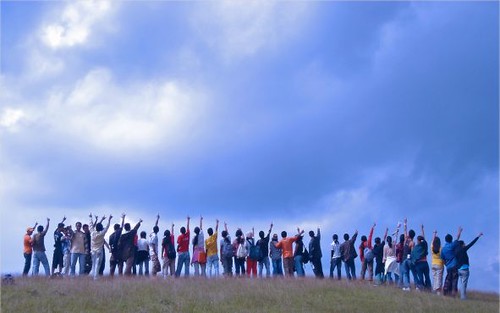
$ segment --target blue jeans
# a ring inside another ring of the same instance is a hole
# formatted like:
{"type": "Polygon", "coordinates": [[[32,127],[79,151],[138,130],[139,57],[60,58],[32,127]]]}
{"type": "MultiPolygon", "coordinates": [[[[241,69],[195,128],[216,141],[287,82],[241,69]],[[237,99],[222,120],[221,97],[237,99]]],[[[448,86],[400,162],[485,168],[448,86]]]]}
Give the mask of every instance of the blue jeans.
{"type": "Polygon", "coordinates": [[[45,252],[43,251],[34,251],[33,254],[33,275],[38,276],[40,263],[42,263],[43,266],[45,270],[45,274],[50,277],[50,269],[48,260],[45,252]]]}
{"type": "Polygon", "coordinates": [[[234,258],[235,268],[235,272],[236,276],[243,275],[245,274],[245,258],[239,258],[235,256],[234,258]]]}
{"type": "Polygon", "coordinates": [[[461,283],[460,294],[460,298],[463,300],[467,299],[466,298],[466,291],[468,282],[469,274],[470,274],[469,269],[459,269],[458,272],[459,280],[461,283]]]}
{"type": "Polygon", "coordinates": [[[181,252],[183,253],[178,253],[177,259],[177,267],[175,276],[178,277],[180,276],[182,269],[183,265],[184,267],[184,276],[187,277],[189,276],[189,268],[190,256],[189,252],[181,252]]]}
{"type": "Polygon", "coordinates": [[[223,272],[225,276],[232,276],[233,257],[231,256],[223,256],[222,264],[223,266],[223,272]]]}
{"type": "Polygon", "coordinates": [[[91,252],[92,258],[92,272],[91,272],[94,279],[97,279],[99,273],[99,269],[101,266],[102,261],[103,263],[103,249],[99,249],[99,250],[94,252],[94,251],[91,252]]]}
{"type": "Polygon", "coordinates": [[[32,257],[32,253],[26,254],[28,253],[24,253],[25,263],[23,271],[23,276],[27,275],[29,272],[31,265],[32,257]]]}
{"type": "Polygon", "coordinates": [[[405,259],[401,264],[400,270],[401,268],[402,283],[404,288],[409,288],[410,286],[410,273],[411,263],[410,259],[405,259]]]}
{"type": "Polygon", "coordinates": [[[333,278],[334,276],[333,274],[335,270],[336,267],[337,271],[337,279],[340,280],[341,278],[341,258],[339,257],[335,258],[334,257],[331,261],[330,268],[330,278],[333,278]]]}
{"type": "Polygon", "coordinates": [[[261,277],[262,277],[263,269],[265,266],[266,272],[266,277],[270,277],[270,263],[269,258],[270,257],[266,256],[261,259],[263,260],[258,261],[259,275],[261,277]]]}
{"type": "Polygon", "coordinates": [[[354,279],[352,280],[356,280],[355,266],[354,259],[350,259],[350,260],[344,262],[345,269],[347,278],[349,280],[354,279]]]}
{"type": "Polygon", "coordinates": [[[298,255],[294,257],[294,263],[295,269],[297,273],[297,276],[301,277],[305,276],[302,260],[302,255],[298,255]]]}
{"type": "Polygon", "coordinates": [[[415,264],[415,268],[417,275],[417,279],[416,284],[418,283],[417,287],[421,289],[423,288],[431,290],[430,276],[429,273],[429,267],[427,261],[421,261],[416,263],[415,264]]]}
{"type": "Polygon", "coordinates": [[[283,276],[283,271],[282,262],[281,258],[279,259],[272,259],[273,275],[274,276],[283,276]]]}
{"type": "Polygon", "coordinates": [[[79,264],[79,274],[82,275],[84,274],[85,259],[86,255],[85,253],[71,253],[71,268],[70,273],[73,277],[75,274],[76,266],[77,260],[79,264]]]}
{"type": "Polygon", "coordinates": [[[212,277],[212,268],[213,268],[215,273],[215,277],[219,276],[219,268],[218,261],[219,263],[219,258],[217,254],[212,255],[207,257],[207,266],[209,270],[209,276],[212,277]]]}

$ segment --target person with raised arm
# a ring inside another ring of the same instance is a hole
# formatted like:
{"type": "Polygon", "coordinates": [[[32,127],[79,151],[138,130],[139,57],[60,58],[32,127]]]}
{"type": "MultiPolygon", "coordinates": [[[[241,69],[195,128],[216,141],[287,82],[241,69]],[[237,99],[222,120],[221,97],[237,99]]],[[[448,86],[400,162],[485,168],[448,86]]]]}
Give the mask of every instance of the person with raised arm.
{"type": "Polygon", "coordinates": [[[461,284],[460,292],[460,296],[461,300],[466,300],[466,291],[470,272],[469,271],[469,258],[467,252],[478,240],[483,234],[481,231],[476,238],[467,245],[466,246],[463,240],[459,240],[457,249],[455,251],[457,262],[458,274],[461,284]]]}
{"type": "Polygon", "coordinates": [[[337,279],[341,281],[341,266],[342,262],[340,248],[340,244],[338,240],[338,236],[337,234],[333,234],[332,239],[333,240],[331,244],[331,253],[330,258],[331,256],[330,265],[330,274],[329,276],[332,280],[334,277],[334,273],[336,267],[337,275],[337,279]]]}
{"type": "Polygon", "coordinates": [[[396,242],[398,237],[400,225],[402,224],[398,223],[396,229],[392,235],[387,237],[386,240],[387,245],[384,248],[383,256],[384,270],[384,280],[388,281],[389,284],[392,284],[393,282],[392,274],[394,274],[394,279],[398,284],[399,278],[399,265],[397,261],[396,248],[395,242],[396,242]]]}
{"type": "Polygon", "coordinates": [[[33,275],[38,276],[40,263],[43,265],[45,272],[46,276],[50,276],[50,268],[47,257],[45,251],[46,251],[44,243],[44,239],[49,227],[50,222],[50,218],[47,218],[47,223],[44,229],[42,225],[37,226],[37,234],[34,235],[32,240],[33,256],[33,275]]]}
{"type": "Polygon", "coordinates": [[[114,227],[114,232],[109,236],[110,256],[109,265],[110,263],[110,276],[113,277],[115,273],[116,267],[122,262],[120,259],[120,254],[118,246],[119,240],[121,236],[123,230],[125,219],[125,213],[122,213],[121,218],[121,224],[115,223],[113,229],[114,227]]]}
{"type": "Polygon", "coordinates": [[[422,223],[421,228],[421,235],[417,236],[417,240],[412,250],[411,255],[411,260],[416,272],[417,279],[415,280],[418,290],[422,289],[431,290],[431,285],[429,272],[429,268],[427,260],[428,250],[428,245],[425,239],[424,225],[422,223]]]}
{"type": "Polygon", "coordinates": [[[410,272],[412,272],[413,277],[415,285],[418,286],[420,283],[413,264],[411,258],[411,253],[415,244],[414,242],[415,232],[412,228],[408,231],[407,223],[407,219],[405,217],[404,222],[404,236],[405,236],[403,248],[402,274],[403,284],[403,291],[410,291],[410,272]]]}
{"type": "Polygon", "coordinates": [[[149,248],[149,242],[146,238],[146,234],[147,235],[145,231],[141,231],[139,238],[137,242],[137,251],[135,263],[138,267],[139,268],[138,273],[139,276],[149,276],[149,263],[150,257],[149,248]]]}
{"type": "Polygon", "coordinates": [[[70,275],[75,277],[76,271],[76,263],[79,262],[79,275],[84,275],[85,259],[86,255],[85,248],[85,234],[82,230],[82,224],[79,220],[75,225],[75,231],[74,231],[71,243],[71,262],[70,275]]]}
{"type": "Polygon", "coordinates": [[[297,232],[299,233],[292,237],[287,237],[287,232],[282,230],[281,235],[282,239],[278,243],[274,243],[275,247],[282,250],[283,260],[283,264],[285,276],[290,277],[294,277],[294,258],[293,243],[297,241],[303,234],[304,230],[297,232]]]}
{"type": "Polygon", "coordinates": [[[356,280],[355,263],[354,261],[357,256],[356,250],[354,246],[358,233],[357,229],[350,239],[349,234],[345,233],[344,236],[345,241],[341,244],[340,249],[341,253],[341,257],[344,263],[346,274],[348,280],[356,280]]]}
{"type": "Polygon", "coordinates": [[[316,235],[315,235],[313,230],[309,231],[309,234],[311,238],[309,244],[309,252],[314,273],[317,278],[324,278],[321,259],[322,258],[322,254],[320,242],[321,238],[320,228],[318,226],[316,235]]]}
{"type": "Polygon", "coordinates": [[[165,229],[164,236],[162,242],[162,246],[163,268],[163,276],[165,279],[168,275],[168,271],[170,270],[170,276],[175,276],[175,266],[176,252],[174,240],[175,240],[174,231],[174,222],[171,225],[171,231],[165,229]]]}
{"type": "Polygon", "coordinates": [[[158,213],[157,216],[155,224],[152,232],[149,236],[149,253],[151,260],[152,266],[151,273],[154,277],[159,272],[161,272],[161,265],[159,259],[158,250],[158,235],[157,235],[159,231],[158,222],[160,217],[158,213]]]}
{"type": "Polygon", "coordinates": [[[263,271],[264,266],[266,270],[266,277],[270,277],[271,273],[270,271],[269,250],[270,233],[271,233],[273,227],[273,223],[271,221],[270,227],[266,236],[265,235],[264,231],[259,231],[259,238],[260,238],[257,242],[257,246],[259,247],[260,251],[260,257],[258,261],[259,275],[259,277],[262,277],[263,271]]]}
{"type": "Polygon", "coordinates": [[[185,227],[181,227],[180,231],[181,233],[177,239],[177,248],[178,256],[176,274],[175,276],[178,277],[180,276],[183,266],[184,266],[184,276],[187,277],[189,276],[189,271],[190,255],[189,251],[190,233],[189,222],[190,224],[190,218],[191,217],[187,216],[187,230],[185,227]]]}
{"type": "Polygon", "coordinates": [[[140,218],[138,222],[132,230],[130,223],[125,223],[124,228],[125,232],[121,234],[121,235],[118,241],[118,250],[119,256],[118,273],[121,275],[123,272],[123,262],[125,262],[125,270],[124,274],[127,276],[132,276],[132,267],[134,267],[135,259],[135,246],[134,241],[136,236],[142,222],[140,218]]]}
{"type": "Polygon", "coordinates": [[[375,244],[373,247],[373,252],[375,264],[375,284],[378,285],[382,284],[385,280],[384,270],[383,253],[388,232],[388,228],[386,228],[383,239],[382,241],[380,237],[375,237],[375,244]]]}
{"type": "Polygon", "coordinates": [[[52,268],[52,275],[56,274],[55,273],[55,269],[58,268],[58,274],[61,274],[62,269],[64,261],[63,258],[64,258],[62,246],[62,239],[64,236],[64,229],[65,227],[64,222],[66,219],[65,215],[62,220],[58,225],[54,232],[54,249],[51,270],[52,268]]]}
{"type": "Polygon", "coordinates": [[[23,276],[27,276],[29,272],[31,267],[31,263],[33,251],[32,245],[33,241],[31,237],[35,228],[36,228],[38,224],[37,221],[33,227],[28,227],[24,236],[23,243],[23,253],[25,261],[24,267],[23,270],[23,276]]]}
{"type": "Polygon", "coordinates": [[[235,267],[235,275],[238,276],[242,275],[243,277],[245,274],[245,263],[248,252],[246,248],[245,242],[245,238],[243,232],[240,227],[238,228],[235,233],[235,237],[236,237],[233,242],[233,245],[235,253],[234,259],[235,267]]]}
{"type": "Polygon", "coordinates": [[[283,276],[283,274],[282,249],[275,246],[278,244],[278,234],[274,233],[271,239],[271,242],[269,246],[270,256],[273,269],[273,277],[283,276]]]}
{"type": "Polygon", "coordinates": [[[106,227],[103,227],[102,222],[107,218],[104,215],[97,224],[97,215],[94,223],[92,217],[92,213],[89,214],[90,219],[91,243],[92,267],[91,276],[93,276],[94,280],[98,278],[98,272],[100,267],[103,260],[103,249],[105,238],[104,238],[106,233],[109,228],[112,215],[109,216],[108,221],[106,227]]]}
{"type": "Polygon", "coordinates": [[[432,266],[431,266],[433,278],[433,283],[432,288],[433,292],[437,294],[437,295],[441,295],[441,293],[443,282],[443,278],[444,262],[441,256],[441,239],[437,235],[437,230],[434,230],[433,237],[431,245],[432,259],[432,266]]]}
{"type": "Polygon", "coordinates": [[[193,250],[193,254],[192,258],[191,263],[194,267],[194,276],[200,276],[200,267],[201,269],[201,276],[206,277],[206,268],[207,256],[205,250],[205,243],[203,229],[203,218],[204,217],[200,216],[200,222],[199,227],[195,227],[194,231],[195,235],[192,241],[193,250]]]}
{"type": "Polygon", "coordinates": [[[219,276],[219,267],[218,263],[219,261],[217,243],[218,229],[219,225],[219,221],[217,218],[215,229],[215,234],[211,227],[206,230],[209,236],[205,241],[205,245],[207,258],[207,264],[209,272],[209,276],[212,277],[212,270],[214,270],[214,276],[217,277],[219,276]]]}
{"type": "Polygon", "coordinates": [[[305,277],[304,263],[306,263],[304,260],[304,252],[305,246],[303,240],[303,236],[304,230],[300,231],[300,230],[297,226],[297,231],[300,235],[295,242],[293,257],[294,263],[294,268],[297,275],[297,277],[305,277]]]}
{"type": "Polygon", "coordinates": [[[457,233],[456,239],[454,242],[452,235],[448,234],[445,237],[445,244],[441,251],[441,257],[445,264],[447,274],[445,280],[443,288],[443,294],[445,295],[454,297],[458,290],[458,267],[457,260],[455,255],[455,251],[459,244],[458,240],[460,239],[461,234],[463,230],[462,227],[459,227],[457,233]]]}
{"type": "Polygon", "coordinates": [[[374,223],[370,230],[368,238],[365,235],[361,236],[361,242],[359,248],[359,255],[362,265],[360,274],[363,281],[365,278],[366,272],[368,269],[368,280],[371,281],[373,280],[373,267],[374,255],[372,249],[373,249],[372,244],[372,240],[374,229],[377,223],[374,223]]]}
{"type": "Polygon", "coordinates": [[[223,266],[223,275],[226,277],[231,277],[232,275],[233,256],[235,255],[233,244],[231,242],[231,238],[229,234],[226,221],[224,224],[224,229],[221,234],[222,238],[220,242],[220,256],[221,262],[223,266]]]}

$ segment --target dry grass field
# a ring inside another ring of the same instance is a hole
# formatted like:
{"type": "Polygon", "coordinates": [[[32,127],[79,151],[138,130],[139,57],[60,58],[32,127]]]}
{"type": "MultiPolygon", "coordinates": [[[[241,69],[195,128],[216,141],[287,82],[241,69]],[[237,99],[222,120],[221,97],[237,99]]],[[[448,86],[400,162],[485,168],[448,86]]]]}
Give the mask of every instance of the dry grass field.
{"type": "Polygon", "coordinates": [[[22,313],[33,312],[132,312],[136,313],[149,312],[331,312],[456,312],[499,312],[499,294],[471,292],[467,301],[442,297],[423,292],[407,292],[388,286],[372,286],[365,282],[353,282],[325,280],[317,280],[313,278],[297,279],[196,279],[130,278],[105,278],[95,281],[88,278],[60,279],[34,278],[16,278],[14,285],[1,285],[1,313],[18,312],[22,313]]]}

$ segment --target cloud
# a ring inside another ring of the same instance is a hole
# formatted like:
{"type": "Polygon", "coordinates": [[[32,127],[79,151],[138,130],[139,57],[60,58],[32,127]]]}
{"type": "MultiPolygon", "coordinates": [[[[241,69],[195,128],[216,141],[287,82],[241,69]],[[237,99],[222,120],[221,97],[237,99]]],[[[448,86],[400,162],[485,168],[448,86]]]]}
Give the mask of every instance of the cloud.
{"type": "Polygon", "coordinates": [[[8,130],[9,131],[16,131],[20,122],[21,122],[25,115],[22,109],[4,108],[0,115],[0,127],[2,127],[8,130]]]}
{"type": "Polygon", "coordinates": [[[241,58],[251,57],[263,51],[268,51],[278,47],[298,33],[308,20],[311,6],[303,3],[284,3],[264,1],[253,1],[244,3],[231,1],[218,1],[208,6],[201,6],[198,11],[193,14],[192,23],[200,38],[223,58],[227,61],[237,60],[241,58]]]}
{"type": "Polygon", "coordinates": [[[95,28],[98,24],[107,18],[112,11],[111,1],[101,1],[96,0],[92,1],[77,1],[68,3],[62,11],[57,17],[55,22],[48,22],[43,25],[40,32],[40,40],[48,47],[54,49],[69,48],[87,43],[95,28]]]}

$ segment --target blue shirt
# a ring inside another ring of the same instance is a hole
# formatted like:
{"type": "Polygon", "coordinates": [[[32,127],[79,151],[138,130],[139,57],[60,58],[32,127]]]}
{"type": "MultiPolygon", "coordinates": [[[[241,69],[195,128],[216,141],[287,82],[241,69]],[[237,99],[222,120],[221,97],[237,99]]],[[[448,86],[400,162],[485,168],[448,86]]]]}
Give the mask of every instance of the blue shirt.
{"type": "Polygon", "coordinates": [[[447,270],[455,268],[457,265],[457,261],[455,255],[455,250],[458,244],[458,243],[457,239],[451,243],[446,243],[442,249],[441,252],[441,258],[444,260],[445,264],[447,270]]]}

